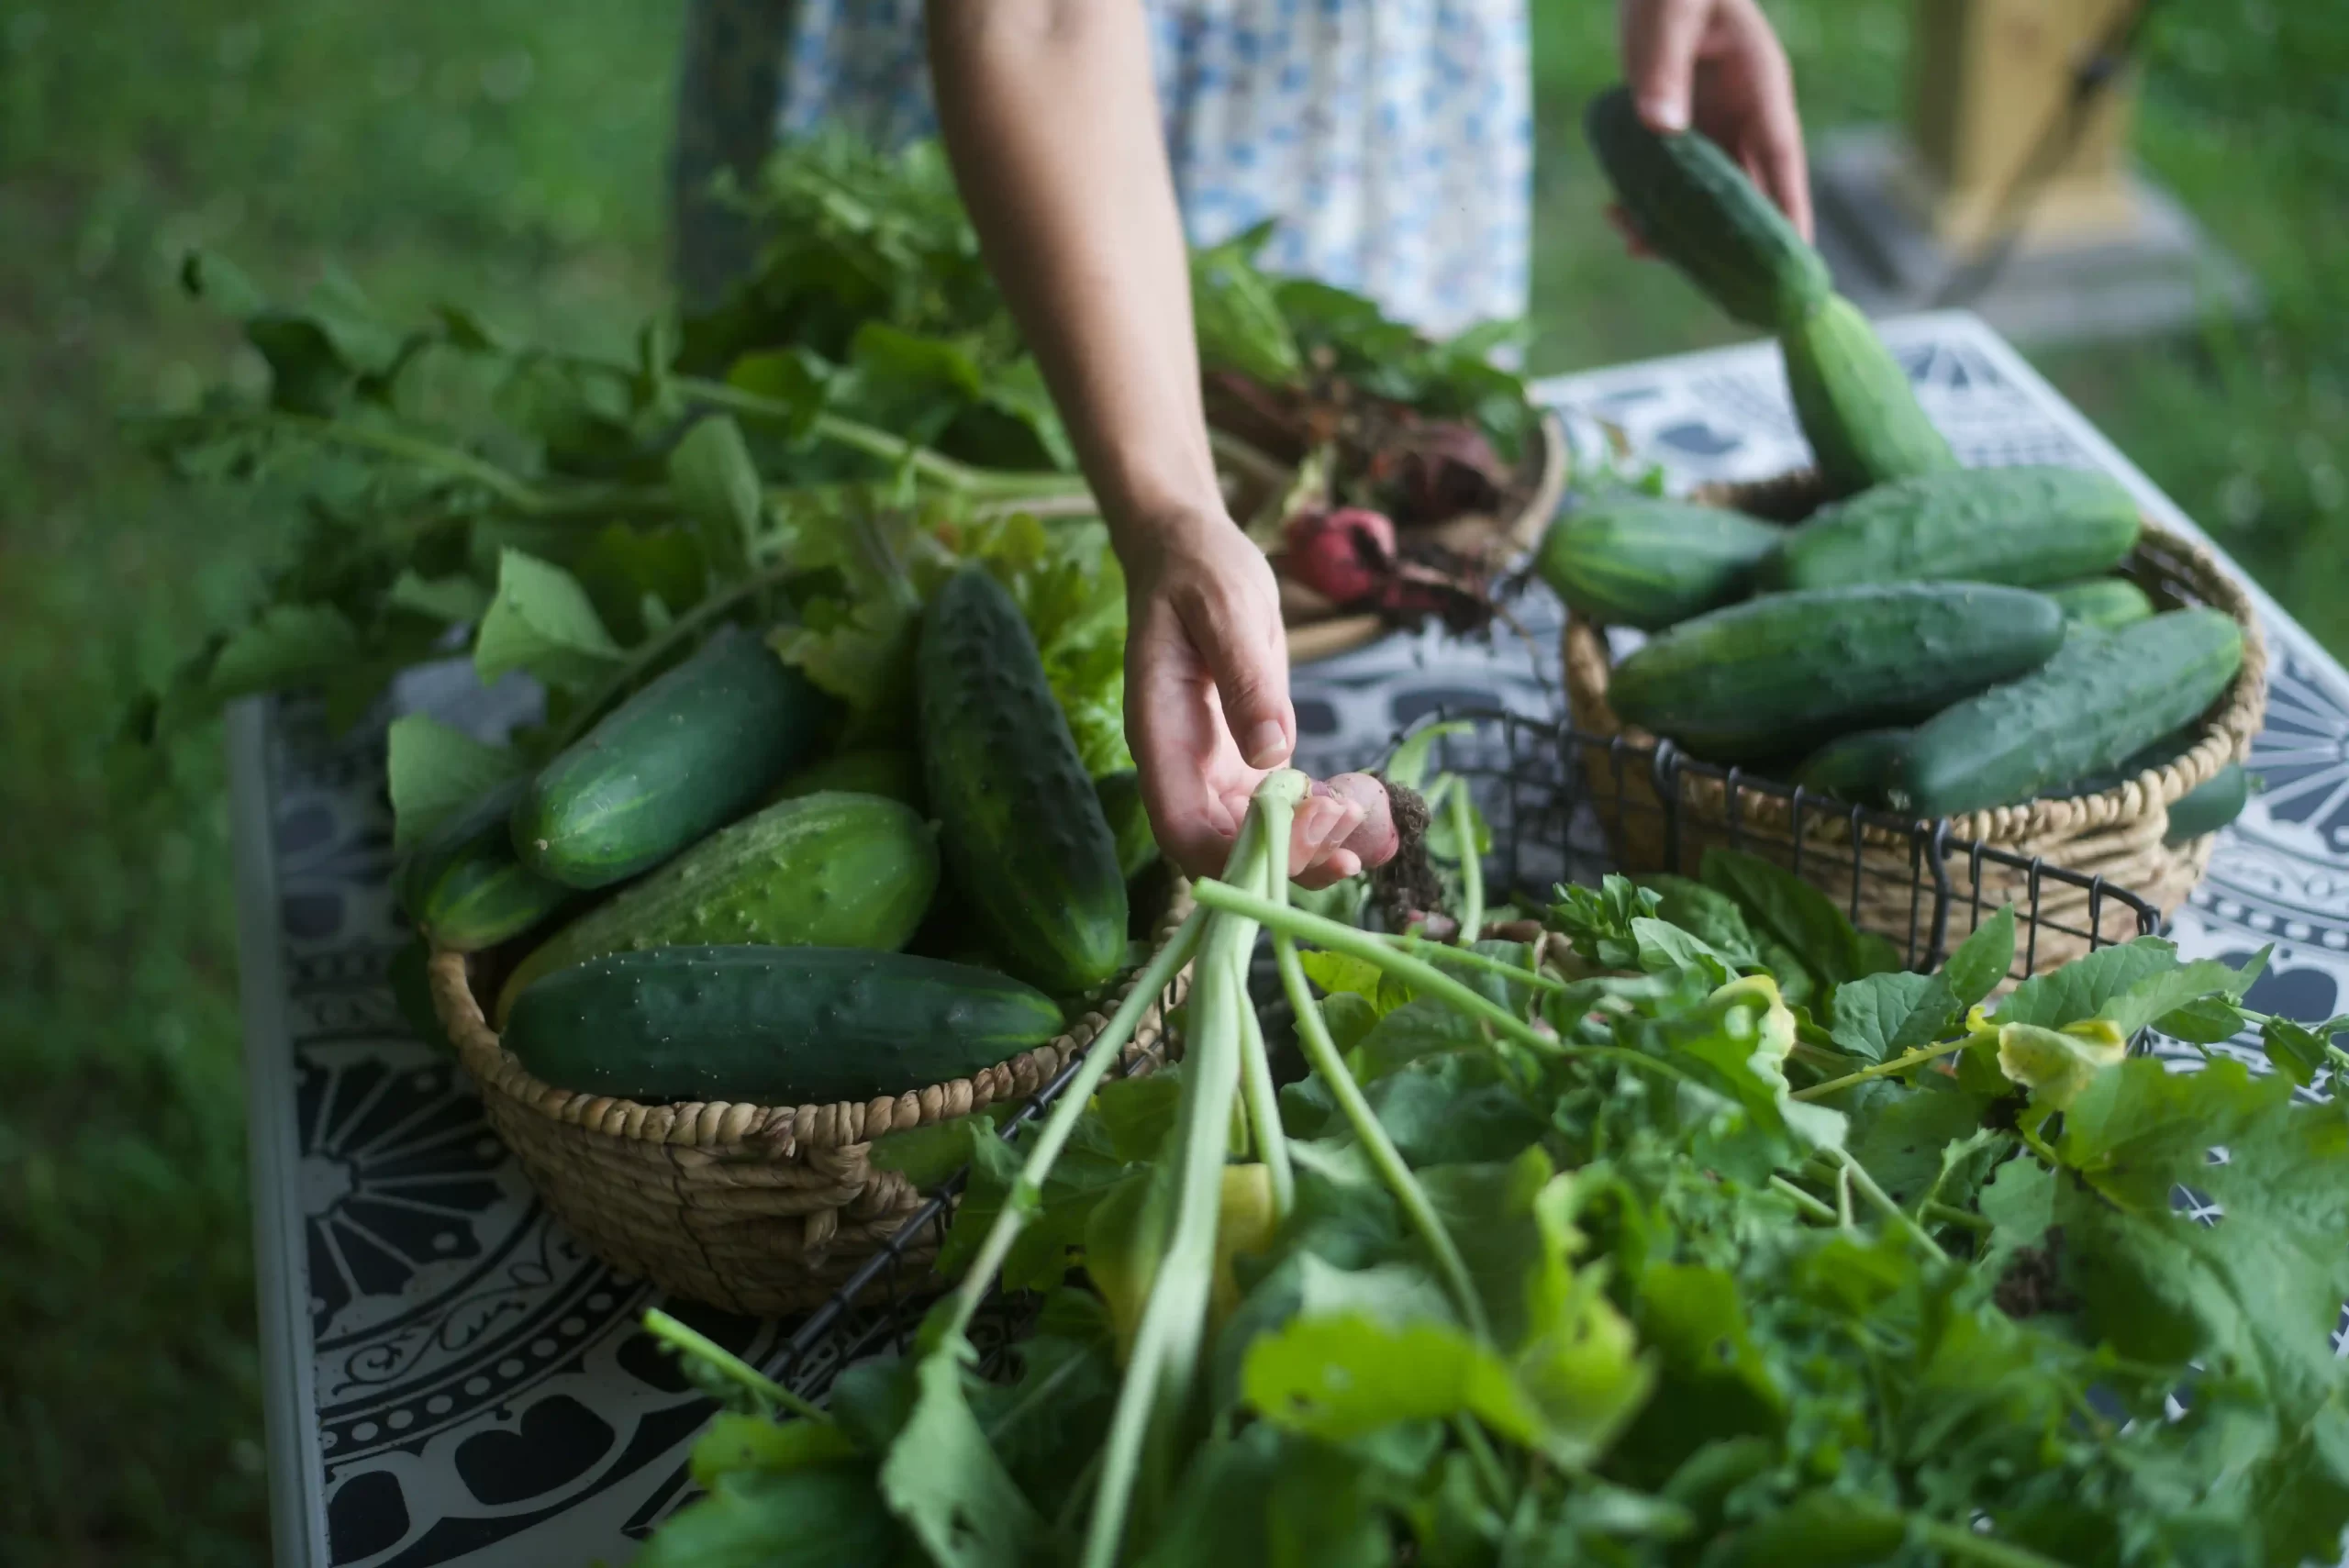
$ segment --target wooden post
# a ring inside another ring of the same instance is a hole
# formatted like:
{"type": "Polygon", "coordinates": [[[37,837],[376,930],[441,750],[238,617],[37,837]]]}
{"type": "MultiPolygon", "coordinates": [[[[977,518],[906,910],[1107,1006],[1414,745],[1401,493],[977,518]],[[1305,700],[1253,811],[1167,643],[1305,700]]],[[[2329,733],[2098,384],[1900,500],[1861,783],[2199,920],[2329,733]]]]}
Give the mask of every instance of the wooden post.
{"type": "MultiPolygon", "coordinates": [[[[2001,220],[2001,202],[2038,153],[2041,140],[2064,122],[2076,69],[2138,0],[1916,0],[1910,57],[1909,147],[1894,181],[1897,198],[1941,242],[1963,252],[1985,241],[2001,220]]],[[[2008,215],[2023,218],[2020,239],[2026,247],[2065,249],[2125,238],[2142,218],[2125,165],[2135,85],[2133,70],[2105,84],[2086,115],[2069,153],[2046,170],[2026,208],[2008,215]]]]}

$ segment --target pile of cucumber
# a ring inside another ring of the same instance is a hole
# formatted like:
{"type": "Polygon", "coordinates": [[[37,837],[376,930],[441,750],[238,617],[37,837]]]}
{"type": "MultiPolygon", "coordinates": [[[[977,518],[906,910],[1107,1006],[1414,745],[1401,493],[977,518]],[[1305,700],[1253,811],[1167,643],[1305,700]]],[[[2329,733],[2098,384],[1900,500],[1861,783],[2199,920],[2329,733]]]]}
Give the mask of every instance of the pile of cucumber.
{"type": "MultiPolygon", "coordinates": [[[[1607,698],[1618,716],[1712,762],[1757,768],[1836,799],[1933,818],[2040,798],[2092,793],[2181,754],[2242,666],[2243,632],[2230,616],[2205,606],[2159,612],[2135,582],[2110,574],[2137,540],[2138,515],[2129,493],[2107,477],[2066,469],[1946,471],[1876,486],[1788,528],[1709,506],[1635,496],[1603,501],[1560,518],[1542,543],[1538,570],[1579,617],[1654,634],[1612,673],[1607,698]]],[[[2248,784],[2232,766],[2171,808],[2174,840],[2215,831],[2242,809],[2248,784]]]]}
{"type": "MultiPolygon", "coordinates": [[[[2242,628],[2215,608],[2157,610],[2141,586],[2118,573],[2141,528],[2133,498],[2108,476],[2053,467],[1965,471],[1920,409],[1907,377],[1864,317],[1833,291],[1824,261],[1725,153],[1700,133],[1655,134],[1620,86],[1591,104],[1586,129],[1633,226],[1728,315],[1778,337],[1796,412],[1831,502],[1791,529],[1723,508],[1633,495],[1603,499],[1561,517],[1542,544],[1537,570],[1581,617],[1654,634],[1613,673],[1608,700],[1620,717],[1710,761],[1768,772],[1834,798],[1928,818],[2101,790],[2181,754],[2242,666],[2242,628]]],[[[2249,781],[2232,766],[2170,808],[2173,843],[2217,830],[2242,810],[2249,781]]]]}
{"type": "Polygon", "coordinates": [[[780,1106],[864,1099],[955,1079],[1046,1041],[1063,1029],[1064,1006],[1097,991],[1127,963],[1130,886],[1157,858],[1132,776],[1089,778],[1018,606],[984,567],[950,578],[926,610],[916,656],[918,711],[900,749],[829,751],[838,717],[833,703],[751,631],[722,625],[687,659],[636,692],[534,774],[502,785],[415,844],[397,869],[397,896],[423,935],[443,950],[518,952],[491,1008],[504,1044],[537,1076],[559,1087],[651,1102],[723,1099],[780,1106]]]}

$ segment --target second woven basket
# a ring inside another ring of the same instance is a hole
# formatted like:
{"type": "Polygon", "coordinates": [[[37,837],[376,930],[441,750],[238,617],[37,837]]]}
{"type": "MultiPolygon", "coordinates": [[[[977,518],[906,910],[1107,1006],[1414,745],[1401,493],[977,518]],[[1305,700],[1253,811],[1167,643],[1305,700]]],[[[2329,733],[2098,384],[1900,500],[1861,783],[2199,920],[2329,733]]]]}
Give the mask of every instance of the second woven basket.
{"type": "MultiPolygon", "coordinates": [[[[2222,609],[2243,627],[2244,656],[2238,677],[2201,722],[2195,743],[2181,756],[2099,794],[1996,807],[1951,819],[1949,835],[2062,866],[2129,888],[2168,915],[2183,902],[2208,869],[2212,837],[2166,846],[2169,806],[2232,762],[2243,762],[2266,715],[2266,656],[2254,609],[2239,584],[2206,548],[2148,521],[2124,569],[2163,609],[2199,604],[2222,609]]],[[[1861,927],[1903,941],[1915,922],[1911,837],[1854,823],[1828,802],[1759,791],[1706,774],[1609,768],[1594,755],[1584,759],[1588,786],[1627,871],[1694,874],[1707,847],[1731,844],[1792,867],[1842,902],[1856,896],[1861,927]],[[1666,837],[1663,789],[1678,792],[1677,832],[1666,837]]],[[[2037,899],[2049,926],[2031,958],[2034,970],[2051,968],[2088,951],[2087,891],[2036,886],[2029,871],[1958,857],[1950,866],[1954,897],[1989,907],[2037,899]]],[[[1564,635],[1565,679],[1572,720],[1586,734],[1648,742],[1654,739],[1625,724],[1607,702],[1612,660],[1603,627],[1570,615],[1564,635]]],[[[1704,486],[1692,497],[1781,522],[1795,521],[1829,497],[1815,475],[1804,473],[1748,484],[1704,486]]],[[[2105,913],[2104,941],[2134,936],[2133,914],[2116,906],[2105,913]]]]}
{"type": "MultiPolygon", "coordinates": [[[[488,1118],[550,1211],[594,1254],[615,1269],[681,1296],[751,1317],[774,1317],[820,1305],[926,1198],[903,1174],[871,1164],[872,1141],[885,1134],[944,1121],[1033,1095],[1096,1038],[1136,980],[1130,972],[1056,1039],[967,1077],[862,1102],[774,1106],[718,1101],[653,1105],[562,1089],[536,1078],[504,1047],[485,1018],[473,964],[463,953],[432,953],[428,974],[435,1010],[484,1101],[488,1118]]],[[[1148,1071],[1173,1048],[1166,1015],[1188,989],[1187,967],[1144,1015],[1123,1055],[1130,1072],[1148,1071]]],[[[1186,883],[1174,882],[1149,946],[1155,953],[1192,908],[1186,883]]],[[[907,1262],[926,1266],[936,1251],[934,1237],[904,1253],[907,1262]]]]}

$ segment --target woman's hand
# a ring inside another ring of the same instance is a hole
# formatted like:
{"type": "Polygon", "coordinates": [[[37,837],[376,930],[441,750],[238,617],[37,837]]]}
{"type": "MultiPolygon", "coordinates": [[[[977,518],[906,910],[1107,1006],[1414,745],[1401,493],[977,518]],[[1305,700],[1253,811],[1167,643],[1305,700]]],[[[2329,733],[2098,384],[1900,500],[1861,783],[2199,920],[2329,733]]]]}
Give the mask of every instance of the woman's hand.
{"type": "MultiPolygon", "coordinates": [[[[1144,799],[1160,848],[1174,864],[1192,875],[1219,874],[1249,807],[1253,790],[1267,772],[1286,762],[1296,744],[1284,635],[1275,577],[1262,552],[1225,516],[1201,513],[1124,529],[1129,592],[1126,716],[1144,799]]],[[[1289,860],[1290,876],[1308,886],[1321,886],[1358,873],[1363,861],[1345,842],[1365,821],[1364,802],[1342,793],[1315,793],[1295,813],[1289,860]]]]}
{"type": "MultiPolygon", "coordinates": [[[[1781,208],[1807,241],[1812,235],[1812,210],[1802,137],[1788,61],[1755,0],[1620,0],[1619,14],[1625,75],[1643,121],[1657,132],[1671,133],[1695,128],[1718,143],[1781,208]]],[[[1618,209],[1609,215],[1639,252],[1646,251],[1618,209]]]]}

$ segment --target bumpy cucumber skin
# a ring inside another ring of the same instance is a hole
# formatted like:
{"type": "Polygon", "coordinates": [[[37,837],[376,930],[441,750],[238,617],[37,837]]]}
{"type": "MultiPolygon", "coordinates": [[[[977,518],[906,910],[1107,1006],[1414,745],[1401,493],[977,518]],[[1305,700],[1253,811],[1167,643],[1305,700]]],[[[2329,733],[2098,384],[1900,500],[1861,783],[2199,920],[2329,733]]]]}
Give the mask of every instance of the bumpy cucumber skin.
{"type": "Polygon", "coordinates": [[[1045,674],[1032,638],[1010,595],[982,568],[968,566],[940,587],[925,616],[917,655],[919,728],[928,798],[940,821],[948,874],[1013,973],[1055,995],[1079,994],[1110,978],[1125,956],[1129,909],[1116,839],[1045,674]]]}
{"type": "Polygon", "coordinates": [[[2223,694],[2242,666],[2242,628],[2221,611],[2199,607],[2166,613],[2114,631],[2076,631],[2043,668],[1951,706],[1918,728],[1902,772],[1904,795],[1920,817],[1935,817],[2030,800],[2054,784],[2111,771],[2139,749],[2195,719],[2223,694]]]}
{"type": "Polygon", "coordinates": [[[2102,573],[2122,560],[2136,542],[2141,526],[2136,502],[2125,488],[2102,473],[2056,467],[2021,467],[1986,470],[1950,470],[1883,484],[1823,509],[1787,536],[1763,574],[1773,586],[1789,589],[1818,588],[1868,583],[1959,580],[2035,587],[2102,573]]]}
{"type": "Polygon", "coordinates": [[[2028,590],[1977,584],[1876,584],[1769,595],[1699,617],[1660,633],[1614,671],[1608,699],[1620,717],[1674,740],[1703,758],[1724,762],[1758,761],[1808,749],[1849,730],[1909,723],[2044,662],[2064,639],[2063,619],[2054,602],[2028,590]]]}
{"type": "Polygon", "coordinates": [[[1575,612],[1601,624],[1653,631],[1743,597],[1753,585],[1757,566],[1777,548],[1787,530],[1725,508],[1640,497],[1609,501],[1559,518],[1546,532],[1535,567],[1544,581],[1575,612]]]}
{"type": "Polygon", "coordinates": [[[1836,495],[1853,495],[1876,484],[1957,468],[1957,457],[1919,405],[1908,376],[1857,308],[1839,296],[1830,296],[1780,333],[1791,397],[1820,472],[1836,495]]]}
{"type": "Polygon", "coordinates": [[[961,1077],[1052,1039],[1063,1026],[1059,1007],[1038,991],[1001,973],[910,955],[862,950],[739,946],[667,947],[610,955],[546,975],[519,996],[501,1041],[535,1074],[556,1087],[644,1101],[724,1100],[777,1106],[867,1100],[961,1077]]]}
{"type": "Polygon", "coordinates": [[[496,787],[426,834],[403,858],[395,882],[399,903],[421,933],[442,948],[462,951],[481,951],[518,937],[549,918],[575,898],[574,890],[528,871],[517,857],[507,828],[512,810],[527,786],[528,779],[517,778],[496,787]]]}
{"type": "Polygon", "coordinates": [[[540,976],[613,952],[689,944],[753,944],[896,951],[911,938],[930,905],[941,875],[934,831],[910,806],[877,796],[823,791],[779,803],[720,830],[557,931],[518,965],[500,993],[497,1016],[507,1017],[518,996],[540,976]]]}
{"type": "Polygon", "coordinates": [[[1855,731],[1830,740],[1806,759],[1795,774],[1795,780],[1805,791],[1870,807],[1884,807],[1913,732],[1902,727],[1855,731]]]}
{"type": "Polygon", "coordinates": [[[1631,94],[1620,84],[1598,95],[1586,111],[1585,130],[1626,211],[1647,243],[1669,260],[1731,317],[1752,326],[1775,330],[1799,318],[1831,292],[1830,273],[1820,257],[1729,156],[1700,132],[1658,135],[1642,121],[1631,94]]]}
{"type": "Polygon", "coordinates": [[[2102,629],[2113,629],[2152,617],[2155,607],[2143,588],[2128,578],[2104,577],[2043,589],[2059,605],[2070,624],[2102,629]]]}
{"type": "Polygon", "coordinates": [[[833,703],[758,639],[729,624],[719,628],[695,654],[629,697],[539,773],[517,805],[512,824],[516,851],[527,868],[576,888],[602,887],[651,868],[751,808],[817,749],[833,717],[833,703]]]}
{"type": "Polygon", "coordinates": [[[1141,795],[1137,772],[1125,769],[1096,779],[1096,790],[1117,845],[1120,870],[1129,884],[1159,859],[1160,853],[1141,795]]]}
{"type": "Polygon", "coordinates": [[[874,795],[901,802],[919,811],[924,805],[918,757],[911,749],[871,748],[838,752],[794,772],[772,793],[771,803],[829,791],[874,795]]]}
{"type": "Polygon", "coordinates": [[[2233,823],[2246,806],[2251,791],[2251,779],[2242,765],[2232,763],[2169,806],[2169,824],[2163,842],[2173,848],[2215,832],[2233,823]]]}

